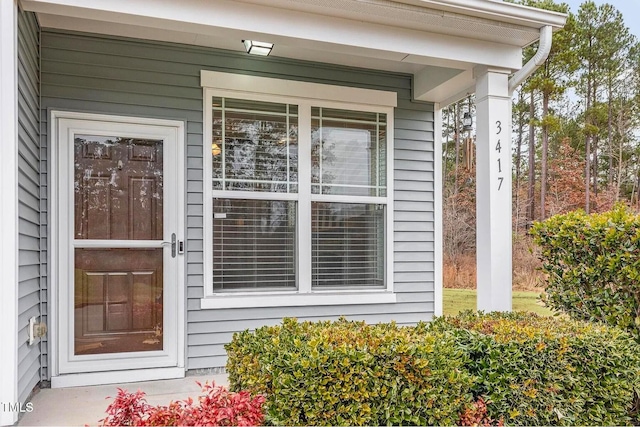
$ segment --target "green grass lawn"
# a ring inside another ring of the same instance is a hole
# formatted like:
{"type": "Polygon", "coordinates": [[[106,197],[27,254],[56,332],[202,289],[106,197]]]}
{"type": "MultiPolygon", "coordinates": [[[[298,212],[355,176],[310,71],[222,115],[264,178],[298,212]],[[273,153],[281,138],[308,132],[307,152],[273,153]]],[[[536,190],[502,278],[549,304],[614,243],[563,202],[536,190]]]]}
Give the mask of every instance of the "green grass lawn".
{"type": "MultiPolygon", "coordinates": [[[[443,313],[446,315],[454,315],[461,311],[470,309],[475,311],[476,307],[476,291],[464,289],[444,289],[443,313]]],[[[553,313],[538,301],[539,293],[533,292],[519,292],[513,291],[512,307],[514,311],[529,311],[537,313],[541,315],[549,316],[553,313]]]]}

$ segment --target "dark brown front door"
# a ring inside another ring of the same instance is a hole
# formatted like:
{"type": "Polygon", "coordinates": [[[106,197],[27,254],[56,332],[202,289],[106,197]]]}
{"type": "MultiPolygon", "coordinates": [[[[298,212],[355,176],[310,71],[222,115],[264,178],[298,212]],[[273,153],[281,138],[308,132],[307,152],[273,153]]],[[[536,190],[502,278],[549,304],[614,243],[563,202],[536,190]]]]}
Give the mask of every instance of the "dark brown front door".
{"type": "Polygon", "coordinates": [[[163,249],[156,246],[163,238],[163,140],[129,138],[116,136],[75,135],[73,142],[74,162],[74,240],[81,243],[74,250],[74,355],[151,351],[163,349],[163,249]],[[147,241],[155,243],[156,248],[130,247],[130,241],[147,241]]]}

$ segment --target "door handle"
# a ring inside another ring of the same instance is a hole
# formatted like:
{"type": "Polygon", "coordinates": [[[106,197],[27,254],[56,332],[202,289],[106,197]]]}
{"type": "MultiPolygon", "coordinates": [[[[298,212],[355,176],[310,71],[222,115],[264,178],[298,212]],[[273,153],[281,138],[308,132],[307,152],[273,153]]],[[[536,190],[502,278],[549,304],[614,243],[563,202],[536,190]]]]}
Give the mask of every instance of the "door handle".
{"type": "Polygon", "coordinates": [[[171,255],[174,259],[176,256],[177,242],[176,233],[172,233],[170,242],[164,241],[160,244],[165,245],[171,245],[171,255]]]}

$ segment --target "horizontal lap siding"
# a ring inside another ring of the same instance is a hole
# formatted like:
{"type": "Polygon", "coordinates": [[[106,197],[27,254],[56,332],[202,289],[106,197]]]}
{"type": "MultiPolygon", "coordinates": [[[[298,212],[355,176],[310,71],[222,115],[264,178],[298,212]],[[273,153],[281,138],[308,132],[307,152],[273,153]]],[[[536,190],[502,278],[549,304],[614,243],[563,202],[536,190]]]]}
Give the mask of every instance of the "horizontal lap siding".
{"type": "Polygon", "coordinates": [[[19,253],[18,257],[19,271],[18,330],[18,392],[20,401],[25,402],[41,378],[40,363],[41,357],[40,344],[28,345],[28,327],[30,318],[40,316],[41,275],[40,206],[40,194],[39,85],[39,29],[34,15],[20,11],[18,17],[18,157],[18,197],[19,201],[18,212],[19,253]]]}
{"type": "Polygon", "coordinates": [[[405,75],[274,58],[253,58],[244,54],[196,47],[44,31],[42,57],[43,109],[49,108],[184,120],[187,124],[186,146],[187,302],[187,363],[189,369],[202,369],[223,366],[225,358],[224,345],[235,331],[278,323],[284,316],[312,320],[335,318],[341,315],[374,323],[394,320],[402,325],[430,319],[434,310],[433,173],[433,104],[410,102],[411,78],[405,75]],[[393,91],[398,93],[399,107],[395,112],[395,196],[397,200],[395,206],[395,288],[398,293],[398,304],[363,305],[354,300],[353,305],[211,310],[200,310],[200,299],[203,295],[203,256],[202,91],[199,85],[199,74],[202,69],[293,80],[393,91]]]}

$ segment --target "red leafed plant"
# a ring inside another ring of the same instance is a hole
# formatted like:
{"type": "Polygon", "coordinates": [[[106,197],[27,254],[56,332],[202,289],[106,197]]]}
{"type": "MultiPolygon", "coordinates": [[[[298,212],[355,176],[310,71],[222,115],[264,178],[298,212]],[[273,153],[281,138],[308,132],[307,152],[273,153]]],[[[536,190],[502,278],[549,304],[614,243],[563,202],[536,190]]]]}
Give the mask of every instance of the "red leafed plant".
{"type": "Polygon", "coordinates": [[[487,412],[487,402],[481,397],[479,397],[476,402],[473,403],[471,408],[467,408],[461,414],[457,425],[462,426],[504,426],[504,422],[502,418],[500,420],[496,421],[488,417],[487,412]]]}
{"type": "Polygon", "coordinates": [[[248,392],[242,391],[237,393],[228,391],[225,387],[207,383],[203,385],[197,381],[203,393],[195,404],[192,398],[182,401],[172,402],[167,406],[162,405],[156,406],[148,405],[143,391],[131,393],[119,388],[117,395],[106,411],[108,416],[100,421],[102,426],[254,426],[261,425],[264,419],[262,407],[266,398],[262,396],[251,397],[248,392]]]}

